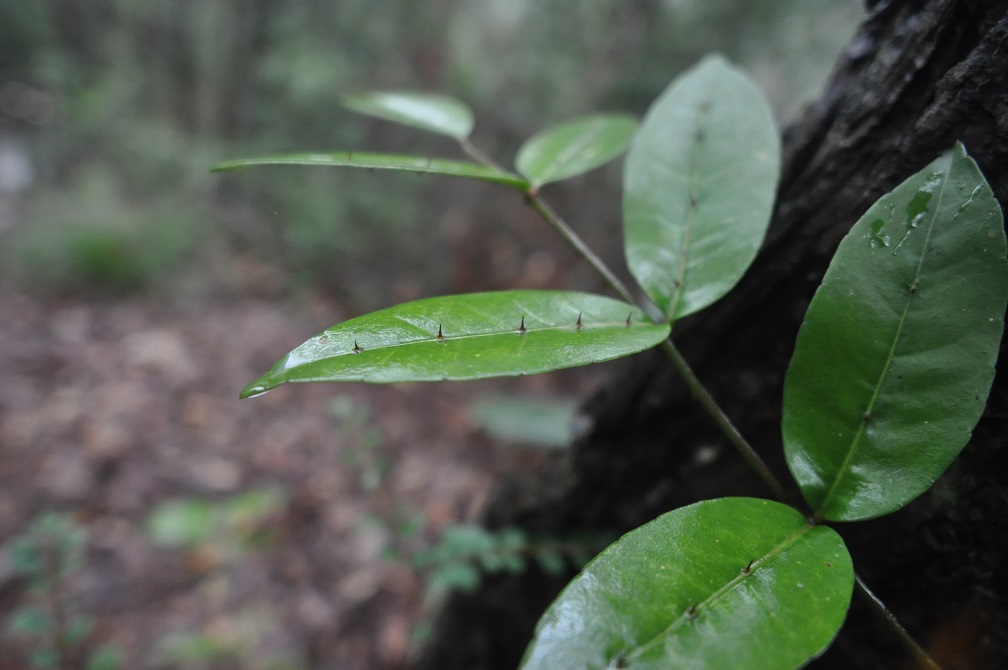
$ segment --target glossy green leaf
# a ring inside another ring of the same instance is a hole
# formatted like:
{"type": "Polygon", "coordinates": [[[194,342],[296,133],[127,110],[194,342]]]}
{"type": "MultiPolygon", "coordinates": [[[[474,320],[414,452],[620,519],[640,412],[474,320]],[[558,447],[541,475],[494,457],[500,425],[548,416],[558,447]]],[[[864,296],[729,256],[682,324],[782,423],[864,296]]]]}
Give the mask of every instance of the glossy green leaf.
{"type": "Polygon", "coordinates": [[[1008,265],[1002,215],[988,184],[960,144],[875,203],[844,238],[807,312],[784,384],[783,433],[787,462],[806,499],[821,517],[834,520],[862,520],[895,511],[929,488],[964,446],[984,407],[993,378],[1008,294],[1008,265]]]}
{"type": "Polygon", "coordinates": [[[637,122],[632,116],[616,114],[598,114],[570,121],[545,130],[533,136],[522,145],[516,157],[516,165],[519,172],[529,179],[533,186],[537,188],[545,184],[578,175],[596,168],[615,158],[625,150],[637,127],[637,122]]]}
{"type": "Polygon", "coordinates": [[[473,113],[465,104],[455,99],[444,95],[413,92],[367,92],[343,98],[345,107],[357,112],[428,131],[446,135],[458,139],[466,138],[471,132],[474,124],[473,113]]]}
{"type": "Polygon", "coordinates": [[[625,252],[631,273],[671,321],[707,307],[728,292],[744,274],[762,242],[771,215],[779,172],[780,144],[773,118],[765,100],[744,75],[731,67],[722,57],[709,57],[674,81],[652,106],[631,145],[624,173],[624,200],[625,252]]]}
{"type": "Polygon", "coordinates": [[[223,171],[255,166],[282,165],[341,167],[375,170],[388,170],[459,177],[501,184],[524,190],[528,189],[529,183],[517,175],[471,162],[437,158],[350,151],[333,153],[309,153],[269,156],[234,160],[221,163],[213,167],[212,171],[223,171]]]}
{"type": "Polygon", "coordinates": [[[534,639],[525,655],[522,670],[596,670],[616,668],[665,670],[671,668],[781,670],[799,667],[822,652],[830,643],[844,620],[853,588],[853,566],[841,538],[830,528],[809,525],[797,511],[783,504],[747,498],[726,498],[694,504],[668,513],[622,537],[591,562],[562,592],[538,623],[534,639]]]}
{"type": "Polygon", "coordinates": [[[653,347],[668,337],[668,325],[654,325],[643,312],[623,302],[600,296],[575,292],[522,290],[459,295],[425,299],[378,311],[338,324],[297,347],[241,393],[243,398],[257,395],[285,382],[336,381],[394,382],[475,379],[538,373],[613,359],[653,347]]]}

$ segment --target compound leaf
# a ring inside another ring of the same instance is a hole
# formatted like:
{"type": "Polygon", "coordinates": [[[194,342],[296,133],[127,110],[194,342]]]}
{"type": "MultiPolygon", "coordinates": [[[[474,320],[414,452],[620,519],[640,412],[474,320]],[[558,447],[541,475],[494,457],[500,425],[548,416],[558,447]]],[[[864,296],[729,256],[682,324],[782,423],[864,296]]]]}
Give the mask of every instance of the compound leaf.
{"type": "Polygon", "coordinates": [[[799,512],[783,504],[748,498],[726,498],[697,503],[668,513],[624,536],[593,560],[562,592],[538,622],[534,639],[525,654],[522,670],[600,670],[608,668],[652,669],[681,668],[780,670],[799,667],[828,647],[844,619],[853,589],[853,565],[841,538],[830,528],[809,525],[799,512]]]}
{"type": "Polygon", "coordinates": [[[780,144],[773,118],[765,100],[744,75],[731,67],[722,57],[709,57],[674,81],[650,109],[632,143],[624,171],[624,201],[625,251],[629,268],[642,287],[671,321],[702,309],[726,294],[741,278],[762,243],[771,214],[779,172],[780,144]]]}
{"type": "Polygon", "coordinates": [[[966,444],[982,412],[993,379],[1008,294],[1008,264],[1001,211],[979,169],[959,144],[875,203],[844,238],[806,314],[785,381],[783,413],[783,435],[787,461],[807,500],[820,517],[833,520],[855,520],[876,517],[900,508],[929,488],[966,444]]]}
{"type": "Polygon", "coordinates": [[[529,187],[528,181],[512,173],[471,162],[439,158],[366,152],[345,151],[334,153],[309,153],[278,155],[234,160],[221,163],[213,167],[212,171],[223,171],[255,166],[276,165],[289,165],[356,168],[374,170],[391,170],[459,177],[501,184],[525,190],[529,187]]]}
{"type": "Polygon", "coordinates": [[[516,157],[516,165],[519,172],[530,180],[533,187],[537,188],[547,183],[557,181],[578,175],[596,168],[608,162],[623,152],[637,128],[637,121],[629,115],[613,114],[599,114],[576,119],[545,130],[533,136],[522,145],[516,157]]]}
{"type": "Polygon", "coordinates": [[[608,360],[632,354],[657,345],[670,334],[667,324],[655,325],[643,312],[621,301],[590,294],[561,291],[519,290],[440,297],[420,300],[385,309],[338,324],[297,347],[241,393],[242,397],[258,395],[285,382],[334,381],[396,382],[474,379],[532,374],[608,360]]]}
{"type": "Polygon", "coordinates": [[[355,112],[463,140],[470,134],[474,125],[474,117],[472,111],[462,102],[445,95],[414,92],[394,91],[375,91],[346,96],[343,101],[344,105],[355,112]]]}

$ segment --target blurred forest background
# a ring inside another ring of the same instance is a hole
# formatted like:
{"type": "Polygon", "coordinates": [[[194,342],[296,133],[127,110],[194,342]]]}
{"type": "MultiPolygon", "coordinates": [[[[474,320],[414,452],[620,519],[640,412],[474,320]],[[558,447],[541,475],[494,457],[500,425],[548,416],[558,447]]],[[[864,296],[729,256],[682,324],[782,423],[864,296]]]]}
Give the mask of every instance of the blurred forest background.
{"type": "MultiPolygon", "coordinates": [[[[771,100],[782,124],[816,91],[859,15],[857,0],[752,1],[700,0],[559,2],[519,0],[396,2],[247,0],[223,3],[43,0],[0,3],[0,188],[3,195],[4,268],[32,287],[85,292],[96,286],[134,290],[156,286],[170,291],[195,275],[204,291],[225,258],[245,259],[250,275],[270,275],[278,292],[297,287],[325,288],[365,310],[387,301],[387,268],[395,267],[398,281],[422,284],[427,292],[470,287],[450,285],[448,250],[476,223],[486,233],[506,226],[502,215],[474,206],[490,194],[478,186],[317,170],[258,170],[235,176],[210,175],[207,167],[226,158],[281,151],[355,148],[452,153],[454,147],[381,122],[357,118],[340,107],[341,95],[368,89],[413,89],[445,92],[468,102],[477,112],[476,141],[507,165],[521,140],[547,125],[594,110],[624,110],[641,114],[674,75],[709,51],[721,51],[748,70],[771,100]]],[[[592,189],[573,185],[563,194],[572,222],[618,247],[618,236],[596,228],[615,229],[617,207],[576,206],[592,189]]],[[[243,293],[250,278],[237,270],[210,282],[243,293]]]]}
{"type": "MultiPolygon", "coordinates": [[[[864,11],[857,0],[482,0],[372,1],[0,0],[0,372],[0,670],[73,658],[80,667],[197,668],[401,667],[408,661],[429,602],[413,568],[380,557],[434,546],[449,524],[477,520],[481,502],[501,470],[535,466],[535,453],[492,447],[478,419],[457,409],[477,388],[570,395],[599,373],[574,371],[520,384],[452,385],[432,399],[431,387],[286,389],[254,403],[236,401],[237,390],[289,349],[322,328],[368,310],[427,295],[515,287],[602,289],[600,283],[510,192],[448,179],[303,168],[267,168],[213,175],[208,167],[225,159],[279,152],[361,149],[458,156],[452,143],[342,110],[341,96],[367,89],[443,91],[468,103],[476,112],[475,144],[507,166],[522,140],[550,124],[596,110],[643,112],[673,77],[708,51],[721,51],[748,72],[770,99],[782,128],[817,93],[864,11]],[[420,538],[403,548],[392,493],[422,513],[420,538]],[[59,551],[80,559],[61,576],[45,571],[53,536],[59,551]],[[55,582],[69,603],[58,617],[41,605],[55,582]],[[361,519],[379,520],[362,532],[361,519]]],[[[582,178],[549,187],[545,195],[610,264],[622,269],[618,162],[582,178]]]]}

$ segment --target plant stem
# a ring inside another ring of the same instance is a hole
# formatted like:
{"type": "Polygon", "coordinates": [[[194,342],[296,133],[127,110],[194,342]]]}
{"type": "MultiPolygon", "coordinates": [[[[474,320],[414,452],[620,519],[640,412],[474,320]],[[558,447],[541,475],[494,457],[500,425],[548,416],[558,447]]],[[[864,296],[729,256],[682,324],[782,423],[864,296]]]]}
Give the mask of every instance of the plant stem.
{"type": "MultiPolygon", "coordinates": [[[[720,407],[693,371],[671,340],[667,339],[663,345],[677,370],[684,380],[694,396],[735,448],[769,488],[778,500],[785,500],[786,494],[780,482],[720,407]]],[[[527,193],[529,201],[536,210],[613,289],[626,301],[640,307],[639,303],[619,279],[566,222],[537,194],[527,193]]],[[[652,319],[657,323],[661,322],[652,315],[652,319]]]]}
{"type": "MultiPolygon", "coordinates": [[[[617,294],[631,304],[640,307],[639,301],[634,298],[627,287],[608,267],[605,263],[563,219],[553,208],[541,198],[535,190],[522,191],[530,204],[551,227],[586,261],[617,294]]],[[[461,138],[457,141],[464,152],[479,163],[504,172],[508,171],[479,149],[466,138],[461,138]]]]}
{"type": "Polygon", "coordinates": [[[663,347],[679,373],[686,383],[693,395],[744,459],[769,488],[778,500],[784,501],[787,496],[781,483],[720,407],[706,388],[699,380],[670,338],[663,343],[663,347]]]}
{"type": "Polygon", "coordinates": [[[511,172],[504,168],[490,157],[471,143],[469,139],[464,137],[457,139],[462,150],[474,160],[486,166],[493,168],[502,172],[511,172]]]}
{"type": "Polygon", "coordinates": [[[855,581],[859,591],[872,607],[876,614],[886,621],[889,626],[896,634],[898,639],[920,667],[932,670],[942,670],[937,662],[921,647],[898,621],[895,616],[885,605],[867,586],[860,576],[855,573],[855,581]]]}
{"type": "Polygon", "coordinates": [[[615,274],[608,267],[605,263],[561,217],[537,194],[526,192],[526,196],[530,204],[540,215],[596,272],[610,287],[626,301],[634,305],[639,305],[638,301],[634,299],[629,290],[615,274]]]}

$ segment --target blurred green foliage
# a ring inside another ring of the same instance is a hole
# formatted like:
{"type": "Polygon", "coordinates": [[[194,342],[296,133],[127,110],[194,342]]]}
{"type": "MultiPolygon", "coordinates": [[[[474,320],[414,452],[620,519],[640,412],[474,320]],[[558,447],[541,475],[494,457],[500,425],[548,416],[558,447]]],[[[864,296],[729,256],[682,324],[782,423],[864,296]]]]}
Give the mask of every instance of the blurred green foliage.
{"type": "Polygon", "coordinates": [[[504,441],[546,448],[560,449],[569,446],[575,435],[578,400],[572,397],[561,397],[495,394],[474,399],[467,407],[467,416],[473,424],[493,436],[504,441]]]}
{"type": "Polygon", "coordinates": [[[87,530],[66,513],[46,512],[36,517],[24,532],[13,540],[10,550],[11,564],[15,572],[27,580],[31,597],[10,613],[5,626],[13,637],[27,643],[26,655],[32,668],[85,667],[89,670],[114,670],[121,667],[119,649],[111,644],[98,644],[93,637],[95,626],[92,617],[77,611],[67,593],[67,584],[84,565],[87,530]]]}
{"type": "Polygon", "coordinates": [[[194,549],[201,548],[228,560],[238,557],[245,551],[267,542],[266,522],[282,510],[286,503],[286,494],[280,488],[264,488],[249,490],[222,500],[197,497],[168,500],[157,505],[147,518],[147,529],[152,542],[162,546],[194,549]]]}
{"type": "MultiPolygon", "coordinates": [[[[231,267],[220,257],[243,256],[295,282],[327,289],[365,309],[389,301],[369,278],[394,272],[406,282],[426,282],[422,292],[442,291],[453,278],[439,251],[450,243],[448,189],[463,187],[440,180],[310,171],[257,171],[238,178],[208,175],[206,168],[225,157],[283,151],[365,149],[456,154],[451,143],[341,111],[340,98],[354,91],[391,88],[443,91],[465,100],[478,112],[475,140],[507,164],[521,140],[548,124],[591,110],[642,111],[670,77],[708,51],[722,51],[748,69],[774,101],[780,119],[787,120],[814,91],[860,17],[859,0],[600,0],[590,3],[518,0],[398,2],[383,4],[380,12],[367,0],[337,2],[254,0],[241,3],[41,0],[0,3],[0,149],[22,153],[32,167],[32,186],[5,191],[0,169],[0,262],[27,285],[60,291],[90,291],[94,286],[127,290],[172,283],[183,271],[216,280],[231,267]]],[[[573,190],[560,202],[571,220],[602,226],[590,201],[573,190]]],[[[507,225],[497,199],[484,197],[470,217],[481,225],[507,225]]],[[[240,276],[223,282],[245,292],[251,283],[240,276]]]]}

